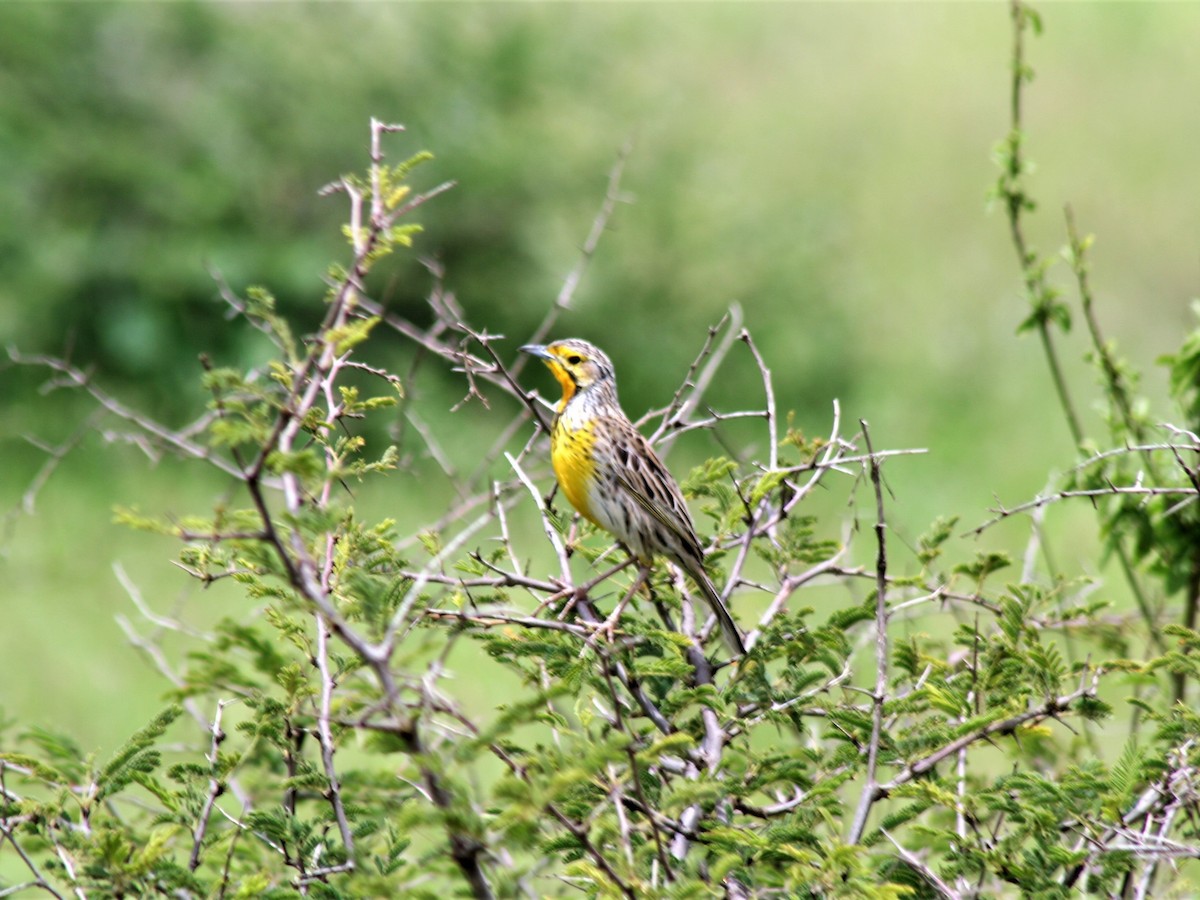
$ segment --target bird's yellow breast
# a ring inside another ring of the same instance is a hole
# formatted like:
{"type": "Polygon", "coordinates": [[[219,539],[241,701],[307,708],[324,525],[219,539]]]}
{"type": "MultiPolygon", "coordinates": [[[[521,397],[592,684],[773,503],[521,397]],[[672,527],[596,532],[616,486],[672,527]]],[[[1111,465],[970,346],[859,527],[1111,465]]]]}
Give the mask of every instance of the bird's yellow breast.
{"type": "Polygon", "coordinates": [[[585,422],[573,428],[567,419],[560,415],[554,424],[551,434],[551,456],[553,468],[560,486],[570,503],[586,518],[595,522],[590,507],[589,496],[595,473],[593,449],[595,443],[594,420],[585,422]]]}

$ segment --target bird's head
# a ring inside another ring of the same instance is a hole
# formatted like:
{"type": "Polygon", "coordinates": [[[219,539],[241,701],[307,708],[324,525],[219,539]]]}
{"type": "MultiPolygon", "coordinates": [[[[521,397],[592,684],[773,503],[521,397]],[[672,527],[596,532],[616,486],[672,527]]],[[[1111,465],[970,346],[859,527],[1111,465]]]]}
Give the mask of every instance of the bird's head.
{"type": "Polygon", "coordinates": [[[613,366],[606,354],[591,343],[578,339],[563,339],[544,345],[525,345],[518,349],[543,360],[563,389],[563,401],[567,401],[578,392],[587,390],[595,385],[612,382],[614,378],[613,366]]]}

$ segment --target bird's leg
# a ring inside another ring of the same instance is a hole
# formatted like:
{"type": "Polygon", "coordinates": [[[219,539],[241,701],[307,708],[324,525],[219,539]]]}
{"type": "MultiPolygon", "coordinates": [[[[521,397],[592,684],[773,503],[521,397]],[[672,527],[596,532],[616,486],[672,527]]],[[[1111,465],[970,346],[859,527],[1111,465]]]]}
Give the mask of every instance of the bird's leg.
{"type": "Polygon", "coordinates": [[[608,633],[610,642],[612,640],[615,627],[622,613],[632,598],[643,585],[649,585],[650,566],[639,565],[638,575],[624,596],[604,623],[604,627],[608,633]]]}
{"type": "Polygon", "coordinates": [[[565,554],[569,558],[574,554],[579,540],[579,527],[580,517],[576,513],[572,518],[571,524],[564,543],[565,554]]]}
{"type": "Polygon", "coordinates": [[[586,599],[592,589],[606,581],[611,577],[630,565],[638,562],[631,555],[616,565],[593,577],[590,581],[578,586],[569,585],[556,579],[550,579],[560,590],[556,593],[549,596],[541,602],[535,611],[534,616],[539,615],[544,609],[566,596],[570,596],[568,600],[556,616],[559,621],[565,621],[571,612],[581,601],[586,599]]]}
{"type": "Polygon", "coordinates": [[[622,613],[632,598],[644,584],[649,585],[648,579],[651,571],[649,566],[639,564],[639,569],[637,577],[605,621],[596,626],[596,631],[587,641],[580,654],[581,657],[589,648],[594,646],[598,639],[604,635],[610,644],[615,640],[615,630],[622,613]]]}

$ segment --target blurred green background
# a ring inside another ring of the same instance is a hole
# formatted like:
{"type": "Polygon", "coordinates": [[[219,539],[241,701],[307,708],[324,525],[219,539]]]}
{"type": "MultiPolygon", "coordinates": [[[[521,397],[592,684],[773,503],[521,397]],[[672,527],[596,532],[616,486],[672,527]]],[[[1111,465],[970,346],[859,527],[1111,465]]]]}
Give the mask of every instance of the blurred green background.
{"type": "MultiPolygon", "coordinates": [[[[587,336],[611,351],[631,414],[668,400],[712,324],[736,301],[774,372],[779,403],[807,433],[827,433],[834,397],[848,420],[869,419],[876,447],[930,447],[930,454],[888,464],[897,536],[910,543],[936,514],[960,514],[974,526],[994,499],[1026,500],[1073,459],[1036,339],[1014,335],[1027,310],[1003,211],[986,207],[995,143],[1007,132],[1012,33],[1006,4],[122,4],[8,3],[0,6],[0,326],[6,345],[68,356],[120,398],[177,425],[203,409],[197,354],[248,366],[262,355],[251,331],[228,323],[210,269],[239,289],[263,283],[300,322],[314,321],[328,263],[344,259],[344,202],[316,196],[320,185],[365,166],[369,116],[408,126],[387,144],[392,160],[426,148],[438,157],[415,176],[423,187],[454,178],[459,186],[420,211],[419,252],[437,258],[472,323],[521,343],[544,315],[590,227],[619,147],[632,138],[621,204],[557,336],[587,336]]],[[[1161,400],[1166,380],[1153,363],[1194,325],[1189,307],[1200,273],[1200,122],[1195,115],[1200,5],[1047,5],[1044,34],[1028,47],[1037,78],[1027,90],[1025,120],[1037,211],[1026,223],[1032,244],[1051,253],[1064,242],[1062,204],[1071,202],[1082,231],[1096,233],[1092,280],[1105,330],[1146,374],[1143,390],[1161,400]]],[[[182,603],[202,622],[241,608],[237,596],[198,592],[170,562],[175,545],[111,525],[114,503],[174,514],[207,509],[223,486],[198,467],[161,463],[95,435],[65,461],[39,497],[35,515],[5,520],[0,708],[23,723],[66,727],[87,747],[111,748],[153,713],[166,683],[129,648],[113,616],[139,617],[111,569],[118,561],[160,612],[182,603]]],[[[45,375],[11,367],[0,370],[3,509],[12,509],[45,457],[25,439],[63,440],[85,414],[79,398],[38,392],[45,375]]],[[[419,410],[442,435],[492,436],[508,421],[508,411],[448,410],[463,392],[454,375],[424,381],[419,410]]],[[[363,502],[415,524],[435,519],[446,496],[403,474],[375,486],[363,502]]],[[[389,307],[423,324],[430,279],[414,257],[391,266],[372,288],[389,307]]],[[[709,400],[727,410],[761,403],[757,371],[746,352],[734,352],[709,400]]],[[[1060,566],[1085,572],[1095,544],[1086,512],[1061,510],[1060,566]]],[[[1062,345],[1070,381],[1098,436],[1094,382],[1079,329],[1062,345]]],[[[372,352],[399,369],[411,350],[382,332],[372,352]]],[[[671,459],[677,470],[718,450],[699,435],[671,459]]],[[[988,534],[988,543],[1020,549],[1026,528],[1017,522],[988,534]]]]}

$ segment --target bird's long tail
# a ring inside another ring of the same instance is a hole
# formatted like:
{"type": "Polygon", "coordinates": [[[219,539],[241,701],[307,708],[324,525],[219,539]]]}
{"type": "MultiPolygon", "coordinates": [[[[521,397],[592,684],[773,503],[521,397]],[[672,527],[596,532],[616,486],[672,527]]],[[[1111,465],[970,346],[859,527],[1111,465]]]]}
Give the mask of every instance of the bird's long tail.
{"type": "Polygon", "coordinates": [[[737,656],[744,656],[747,652],[740,632],[714,584],[701,567],[699,570],[689,565],[686,570],[701,590],[707,605],[716,617],[723,637],[731,652],[737,656]]]}

